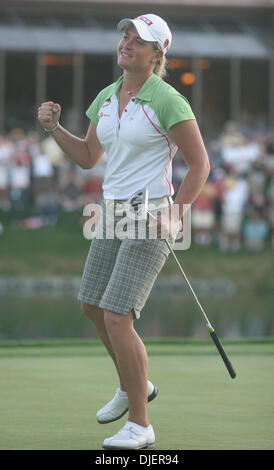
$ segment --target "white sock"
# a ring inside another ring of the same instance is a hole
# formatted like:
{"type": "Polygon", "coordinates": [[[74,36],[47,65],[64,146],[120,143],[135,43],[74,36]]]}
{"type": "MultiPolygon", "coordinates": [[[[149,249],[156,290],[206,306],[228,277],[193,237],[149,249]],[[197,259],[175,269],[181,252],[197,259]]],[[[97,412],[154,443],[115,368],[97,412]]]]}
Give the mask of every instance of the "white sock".
{"type": "Polygon", "coordinates": [[[128,396],[127,393],[128,392],[122,391],[119,387],[118,392],[120,397],[125,398],[128,396]]]}
{"type": "Polygon", "coordinates": [[[138,428],[140,428],[140,430],[145,431],[147,431],[149,429],[150,425],[149,423],[148,427],[144,427],[134,422],[128,421],[127,422],[131,424],[132,424],[138,428]]]}

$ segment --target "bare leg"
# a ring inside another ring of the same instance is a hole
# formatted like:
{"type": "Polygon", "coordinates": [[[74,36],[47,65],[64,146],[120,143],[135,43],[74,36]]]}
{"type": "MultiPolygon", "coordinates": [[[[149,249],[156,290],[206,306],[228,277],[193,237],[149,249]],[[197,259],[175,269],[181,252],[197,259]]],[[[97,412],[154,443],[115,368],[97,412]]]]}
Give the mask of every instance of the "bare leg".
{"type": "Polygon", "coordinates": [[[126,388],[121,375],[118,367],[113,349],[107,332],[105,327],[104,318],[104,313],[103,309],[99,308],[99,307],[84,303],[81,303],[81,307],[82,311],[93,323],[96,328],[99,335],[109,354],[113,360],[119,377],[120,383],[120,389],[126,392],[126,388]]]}
{"type": "Polygon", "coordinates": [[[126,315],[122,315],[105,310],[104,315],[105,325],[115,356],[128,395],[129,407],[129,413],[128,420],[146,427],[149,425],[147,409],[147,390],[148,368],[148,360],[146,350],[144,345],[134,328],[132,316],[130,312],[126,315]]]}

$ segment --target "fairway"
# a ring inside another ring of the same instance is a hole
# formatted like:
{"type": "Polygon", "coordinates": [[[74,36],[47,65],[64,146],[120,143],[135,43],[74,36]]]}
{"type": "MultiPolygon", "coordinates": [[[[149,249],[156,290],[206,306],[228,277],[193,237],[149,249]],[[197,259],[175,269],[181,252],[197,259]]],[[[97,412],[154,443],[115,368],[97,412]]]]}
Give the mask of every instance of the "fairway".
{"type": "MultiPolygon", "coordinates": [[[[156,435],[156,450],[187,450],[210,449],[216,450],[251,449],[274,449],[274,420],[273,401],[274,379],[273,371],[274,359],[274,340],[222,342],[238,375],[233,381],[229,376],[213,344],[209,341],[173,340],[145,340],[149,356],[149,376],[159,389],[159,395],[149,406],[149,418],[156,435]]],[[[53,340],[49,341],[4,342],[0,344],[1,400],[0,449],[33,449],[84,450],[101,449],[103,439],[117,432],[126,420],[127,414],[119,421],[105,425],[98,424],[95,417],[98,409],[111,399],[118,384],[112,363],[97,340],[53,340]]]]}

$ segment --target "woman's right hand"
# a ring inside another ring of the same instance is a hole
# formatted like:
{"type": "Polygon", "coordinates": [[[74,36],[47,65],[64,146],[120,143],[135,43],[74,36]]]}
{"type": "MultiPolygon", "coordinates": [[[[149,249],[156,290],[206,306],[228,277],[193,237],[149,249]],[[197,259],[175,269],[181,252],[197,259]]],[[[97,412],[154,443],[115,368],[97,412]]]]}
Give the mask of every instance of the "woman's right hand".
{"type": "Polygon", "coordinates": [[[37,115],[38,120],[43,127],[50,130],[51,129],[55,127],[60,117],[61,111],[61,106],[57,103],[51,101],[49,102],[45,102],[41,104],[41,105],[38,109],[38,117],[37,115]]]}

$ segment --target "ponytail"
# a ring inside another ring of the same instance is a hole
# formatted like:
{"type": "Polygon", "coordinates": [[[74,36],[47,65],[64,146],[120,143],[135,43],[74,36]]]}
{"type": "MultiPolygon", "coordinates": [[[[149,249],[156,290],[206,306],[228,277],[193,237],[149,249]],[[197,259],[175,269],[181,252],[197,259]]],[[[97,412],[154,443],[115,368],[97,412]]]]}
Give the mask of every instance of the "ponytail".
{"type": "MultiPolygon", "coordinates": [[[[162,78],[164,78],[167,74],[167,68],[168,64],[165,56],[164,53],[159,61],[158,60],[154,68],[153,73],[162,78]]],[[[160,51],[162,50],[158,44],[157,42],[153,44],[153,47],[155,51],[160,51]]]]}

